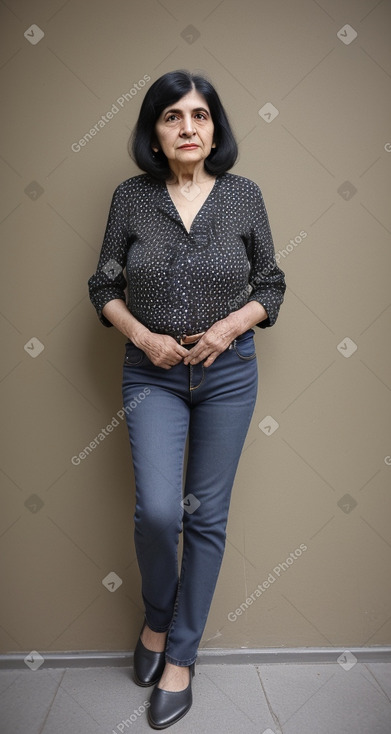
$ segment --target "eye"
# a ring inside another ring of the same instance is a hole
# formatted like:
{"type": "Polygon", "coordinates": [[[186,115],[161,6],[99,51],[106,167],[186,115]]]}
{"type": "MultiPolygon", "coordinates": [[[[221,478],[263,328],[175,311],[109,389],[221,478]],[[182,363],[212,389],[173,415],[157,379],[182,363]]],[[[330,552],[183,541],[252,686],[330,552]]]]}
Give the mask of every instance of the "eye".
{"type": "Polygon", "coordinates": [[[166,119],[166,121],[174,121],[174,120],[178,119],[177,114],[176,116],[173,112],[172,114],[168,115],[166,119]]]}
{"type": "Polygon", "coordinates": [[[201,119],[206,120],[207,118],[207,117],[204,113],[200,112],[198,113],[196,113],[195,117],[199,119],[201,119]]]}

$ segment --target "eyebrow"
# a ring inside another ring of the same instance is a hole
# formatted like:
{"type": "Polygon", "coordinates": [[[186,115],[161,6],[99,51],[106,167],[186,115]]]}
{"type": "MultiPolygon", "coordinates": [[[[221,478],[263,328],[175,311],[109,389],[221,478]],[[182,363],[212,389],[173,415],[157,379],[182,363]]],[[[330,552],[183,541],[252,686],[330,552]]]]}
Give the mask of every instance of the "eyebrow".
{"type": "MultiPolygon", "coordinates": [[[[170,108],[164,112],[164,116],[165,115],[169,113],[182,113],[182,110],[177,108],[170,108]]],[[[207,109],[206,109],[202,107],[197,107],[192,110],[192,112],[203,112],[207,114],[208,115],[210,114],[207,109]]]]}

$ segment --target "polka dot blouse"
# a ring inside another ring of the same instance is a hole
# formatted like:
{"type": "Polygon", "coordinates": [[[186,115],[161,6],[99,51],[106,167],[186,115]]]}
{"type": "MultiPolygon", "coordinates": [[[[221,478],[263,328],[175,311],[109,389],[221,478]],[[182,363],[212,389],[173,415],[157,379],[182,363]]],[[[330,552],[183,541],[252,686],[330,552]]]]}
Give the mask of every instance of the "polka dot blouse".
{"type": "Polygon", "coordinates": [[[168,334],[177,338],[185,334],[194,334],[208,329],[211,325],[254,299],[264,306],[269,318],[257,324],[262,328],[272,326],[276,320],[286,287],[283,271],[276,264],[273,242],[264,201],[259,187],[249,179],[230,173],[225,173],[216,177],[212,190],[187,231],[164,182],[157,182],[147,174],[138,175],[121,183],[114,192],[97,269],[88,282],[90,298],[102,323],[106,326],[112,325],[101,312],[105,304],[114,299],[123,299],[132,315],[153,332],[168,334]]]}

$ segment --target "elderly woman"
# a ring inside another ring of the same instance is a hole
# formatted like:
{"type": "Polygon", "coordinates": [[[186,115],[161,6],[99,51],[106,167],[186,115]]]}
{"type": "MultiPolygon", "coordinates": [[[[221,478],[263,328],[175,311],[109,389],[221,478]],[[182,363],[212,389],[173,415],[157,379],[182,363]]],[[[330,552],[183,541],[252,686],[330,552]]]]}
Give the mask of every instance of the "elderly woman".
{"type": "Polygon", "coordinates": [[[114,192],[97,270],[89,280],[89,295],[104,326],[114,325],[126,338],[122,388],[136,484],[135,545],[141,576],[145,619],[134,654],[134,680],[139,686],[154,686],[147,717],[152,728],[164,729],[182,718],[192,706],[192,680],[197,652],[206,622],[223,557],[231,492],[239,459],[255,405],[258,379],[253,327],[268,328],[275,323],[285,290],[284,274],[277,266],[265,204],[259,187],[249,179],[227,172],[237,159],[237,146],[218,94],[207,78],[178,70],[159,77],[146,93],[133,135],[131,152],[142,173],[121,183],[114,192]],[[183,552],[178,576],[178,539],[183,529],[183,552]],[[183,482],[185,446],[188,439],[188,458],[183,482]]]}

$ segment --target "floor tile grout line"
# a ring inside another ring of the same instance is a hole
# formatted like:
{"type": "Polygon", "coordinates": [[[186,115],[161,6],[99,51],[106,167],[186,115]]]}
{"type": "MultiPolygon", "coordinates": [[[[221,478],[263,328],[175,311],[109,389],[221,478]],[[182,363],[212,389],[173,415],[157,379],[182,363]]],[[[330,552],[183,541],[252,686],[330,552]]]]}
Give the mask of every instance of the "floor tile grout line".
{"type": "MultiPolygon", "coordinates": [[[[255,664],[256,673],[267,703],[270,713],[273,718],[274,726],[274,734],[286,734],[286,730],[284,728],[289,720],[290,721],[329,681],[331,681],[336,674],[335,672],[321,685],[318,688],[305,702],[301,704],[297,710],[285,721],[281,723],[279,717],[274,711],[272,706],[267,697],[263,682],[261,676],[262,670],[259,670],[263,665],[255,664]]],[[[60,688],[63,688],[64,692],[70,696],[80,708],[90,715],[89,711],[80,706],[79,702],[70,694],[66,687],[64,689],[64,679],[69,669],[64,669],[60,682],[55,681],[57,688],[50,704],[45,707],[47,710],[43,723],[39,724],[36,734],[50,734],[51,728],[44,729],[49,726],[48,725],[49,716],[58,695],[60,688]]],[[[309,714],[309,720],[315,724],[317,720],[317,711],[316,707],[311,707],[309,714]]],[[[98,728],[95,730],[95,734],[103,733],[103,727],[105,726],[105,732],[108,734],[107,728],[101,721],[97,722],[95,718],[94,721],[98,724],[98,728]]],[[[258,725],[256,730],[259,734],[264,731],[265,724],[263,727],[258,718],[256,724],[258,725]]],[[[368,671],[377,680],[375,676],[366,664],[365,667],[368,671]]],[[[376,691],[375,687],[372,683],[370,690],[376,691]]],[[[32,674],[28,671],[26,671],[26,677],[32,674]]],[[[368,678],[364,679],[368,682],[370,682],[368,678]]],[[[379,684],[379,688],[383,691],[383,690],[379,684]]],[[[378,689],[377,693],[381,692],[378,689]]],[[[345,723],[345,718],[342,722],[345,723]]],[[[142,731],[145,730],[141,727],[142,731]]],[[[387,696],[388,701],[390,700],[387,696]]]]}
{"type": "MultiPolygon", "coordinates": [[[[20,677],[20,673],[23,671],[19,670],[20,671],[15,670],[15,672],[19,672],[19,674],[14,677],[7,687],[0,691],[0,700],[2,696],[14,685],[20,677]]],[[[7,673],[9,673],[12,671],[8,670],[7,673]]]]}
{"type": "Polygon", "coordinates": [[[251,723],[256,724],[257,722],[252,719],[233,699],[229,697],[227,693],[218,685],[216,683],[206,672],[204,674],[209,681],[216,689],[220,691],[221,694],[230,701],[230,703],[248,719],[251,723]]]}
{"type": "MultiPolygon", "coordinates": [[[[374,676],[373,675],[374,680],[372,680],[361,670],[359,670],[358,673],[366,682],[366,683],[370,685],[373,690],[376,691],[376,695],[385,696],[387,700],[387,703],[391,703],[390,699],[387,695],[374,676]]],[[[364,665],[365,669],[371,674],[371,671],[368,670],[368,666],[364,665]]]]}
{"type": "Polygon", "coordinates": [[[259,670],[259,666],[255,666],[260,685],[270,714],[273,720],[273,725],[278,727],[278,731],[275,732],[275,734],[284,734],[282,727],[277,714],[275,713],[267,694],[266,690],[261,677],[261,671],[259,670]]]}
{"type": "Polygon", "coordinates": [[[390,703],[391,703],[391,699],[378,680],[375,674],[371,668],[371,664],[364,664],[364,666],[368,671],[373,678],[380,689],[386,697],[389,702],[390,703]]]}
{"type": "Polygon", "coordinates": [[[334,672],[312,695],[286,720],[284,721],[284,725],[285,724],[297,714],[314,696],[336,675],[336,672],[334,672]]]}
{"type": "Polygon", "coordinates": [[[60,681],[54,697],[45,718],[43,726],[37,734],[45,734],[44,730],[46,722],[51,710],[59,689],[61,687],[63,693],[70,697],[77,705],[81,709],[99,726],[100,730],[102,727],[101,723],[97,721],[91,713],[74,697],[66,687],[62,685],[66,675],[69,669],[65,669],[60,681]]]}
{"type": "Polygon", "coordinates": [[[55,700],[57,696],[63,680],[66,673],[66,670],[64,670],[59,681],[51,702],[48,708],[42,725],[39,730],[38,734],[42,734],[46,725],[46,723],[51,711],[55,700]]]}

